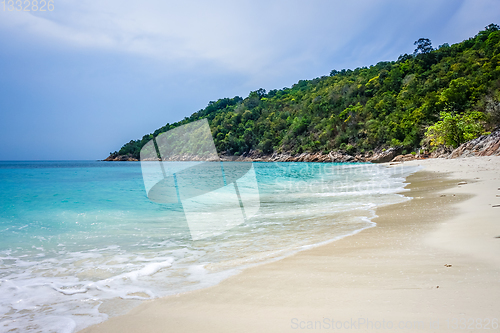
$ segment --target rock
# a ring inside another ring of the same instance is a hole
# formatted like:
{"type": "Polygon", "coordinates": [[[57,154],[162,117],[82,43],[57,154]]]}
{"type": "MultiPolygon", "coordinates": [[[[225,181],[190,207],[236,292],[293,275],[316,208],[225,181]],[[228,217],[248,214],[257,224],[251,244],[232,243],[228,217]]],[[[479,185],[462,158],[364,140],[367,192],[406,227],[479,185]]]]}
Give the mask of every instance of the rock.
{"type": "MultiPolygon", "coordinates": [[[[361,161],[358,159],[350,155],[341,153],[342,152],[333,152],[333,151],[328,154],[328,155],[330,158],[330,162],[339,163],[343,163],[350,162],[361,161]]],[[[364,159],[360,160],[364,162],[364,159]]]]}
{"type": "Polygon", "coordinates": [[[134,158],[131,154],[123,155],[115,155],[111,154],[108,158],[104,159],[104,161],[138,161],[138,159],[134,158]]]}
{"type": "Polygon", "coordinates": [[[457,184],[459,185],[463,185],[467,184],[467,182],[463,181],[462,181],[457,184]]]}
{"type": "Polygon", "coordinates": [[[225,154],[220,156],[222,161],[249,161],[272,162],[334,162],[338,163],[353,162],[366,162],[366,159],[361,155],[357,155],[356,157],[337,151],[332,151],[328,154],[318,153],[304,153],[293,155],[286,153],[281,153],[265,154],[252,150],[240,156],[234,156],[225,154]]]}
{"type": "Polygon", "coordinates": [[[448,267],[452,267],[452,265],[450,264],[446,264],[443,266],[448,267]]]}
{"type": "Polygon", "coordinates": [[[448,158],[470,157],[473,156],[500,156],[500,128],[488,135],[484,135],[463,144],[451,152],[448,158]]]}
{"type": "Polygon", "coordinates": [[[448,158],[450,155],[452,151],[450,148],[446,147],[440,147],[435,151],[430,154],[429,157],[434,158],[448,158]]]}
{"type": "Polygon", "coordinates": [[[394,159],[393,158],[391,162],[400,162],[404,161],[404,155],[400,155],[396,156],[394,159]]]}
{"type": "Polygon", "coordinates": [[[370,159],[370,162],[375,163],[384,163],[392,161],[396,156],[400,155],[400,154],[403,149],[403,147],[399,147],[397,148],[390,148],[375,155],[370,159]]]}
{"type": "Polygon", "coordinates": [[[418,158],[416,157],[418,156],[411,154],[408,154],[404,155],[399,155],[394,158],[391,162],[401,162],[410,161],[418,158]]]}

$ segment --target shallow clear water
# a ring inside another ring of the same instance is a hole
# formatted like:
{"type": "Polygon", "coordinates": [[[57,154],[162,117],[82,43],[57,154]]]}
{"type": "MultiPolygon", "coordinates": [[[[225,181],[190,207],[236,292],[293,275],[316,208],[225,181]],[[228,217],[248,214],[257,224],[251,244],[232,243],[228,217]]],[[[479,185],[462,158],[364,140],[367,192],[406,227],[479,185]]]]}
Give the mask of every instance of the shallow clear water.
{"type": "MultiPolygon", "coordinates": [[[[373,225],[374,209],[378,206],[409,200],[398,193],[404,191],[404,179],[417,168],[392,168],[371,164],[292,163],[253,163],[260,195],[260,209],[258,214],[220,235],[195,241],[191,239],[182,204],[158,204],[147,198],[139,162],[72,162],[0,162],[0,331],[27,332],[72,332],[104,320],[110,315],[120,314],[144,300],[212,285],[248,266],[276,259],[316,245],[350,235],[373,225]]],[[[236,164],[227,163],[228,169],[236,164]]]]}

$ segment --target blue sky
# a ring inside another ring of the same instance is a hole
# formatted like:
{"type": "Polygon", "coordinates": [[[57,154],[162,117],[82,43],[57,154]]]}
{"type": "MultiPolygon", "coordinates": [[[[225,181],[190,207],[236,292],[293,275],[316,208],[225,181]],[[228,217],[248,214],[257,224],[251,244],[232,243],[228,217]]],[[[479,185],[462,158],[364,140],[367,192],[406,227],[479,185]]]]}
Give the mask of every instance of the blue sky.
{"type": "Polygon", "coordinates": [[[54,0],[54,10],[50,12],[19,12],[0,9],[0,160],[102,159],[131,139],[137,139],[169,122],[175,122],[206,106],[210,100],[238,95],[244,97],[251,91],[262,87],[267,90],[288,87],[301,79],[310,79],[328,74],[332,69],[353,68],[372,65],[385,60],[396,60],[400,54],[413,52],[413,42],[421,37],[430,38],[435,46],[445,43],[455,43],[473,36],[490,23],[500,24],[500,0],[434,0],[430,1],[362,0],[344,1],[322,0],[298,1],[293,0],[263,1],[182,1],[54,0]]]}

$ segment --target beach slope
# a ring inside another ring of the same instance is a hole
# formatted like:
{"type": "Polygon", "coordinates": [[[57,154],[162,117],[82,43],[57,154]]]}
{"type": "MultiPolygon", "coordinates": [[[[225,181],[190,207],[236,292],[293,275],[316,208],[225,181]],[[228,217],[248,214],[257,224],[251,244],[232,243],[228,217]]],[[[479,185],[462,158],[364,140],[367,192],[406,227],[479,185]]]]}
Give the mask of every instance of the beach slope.
{"type": "Polygon", "coordinates": [[[403,165],[421,165],[425,168],[408,178],[410,192],[404,194],[414,199],[400,204],[382,207],[377,210],[377,226],[329,244],[301,252],[279,261],[250,268],[214,287],[146,302],[124,315],[112,318],[101,324],[86,328],[82,332],[286,332],[326,330],[355,330],[359,332],[381,330],[418,330],[428,332],[476,331],[488,328],[492,331],[499,330],[500,302],[500,156],[449,160],[433,159],[408,162],[403,165]]]}

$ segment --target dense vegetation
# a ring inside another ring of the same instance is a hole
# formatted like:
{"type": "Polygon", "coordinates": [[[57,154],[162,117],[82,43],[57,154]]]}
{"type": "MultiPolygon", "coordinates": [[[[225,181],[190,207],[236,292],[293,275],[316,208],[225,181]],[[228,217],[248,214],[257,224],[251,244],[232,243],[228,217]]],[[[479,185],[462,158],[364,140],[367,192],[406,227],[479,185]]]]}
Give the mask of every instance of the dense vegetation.
{"type": "Polygon", "coordinates": [[[421,146],[442,145],[454,146],[475,137],[500,125],[500,33],[498,25],[491,24],[472,38],[453,45],[444,44],[434,50],[429,39],[418,39],[414,54],[400,56],[397,61],[379,63],[373,66],[339,71],[333,69],[329,75],[311,80],[301,80],[291,87],[267,92],[263,89],[252,91],[247,98],[236,97],[220,99],[179,122],[166,125],[139,140],[127,142],[115,155],[131,155],[138,158],[141,147],[158,134],[190,122],[204,118],[208,119],[218,153],[239,155],[254,149],[264,153],[281,152],[297,153],[342,150],[348,153],[363,153],[379,147],[402,146],[409,152],[421,146]]]}

